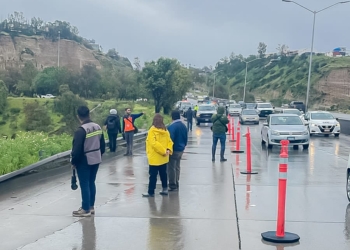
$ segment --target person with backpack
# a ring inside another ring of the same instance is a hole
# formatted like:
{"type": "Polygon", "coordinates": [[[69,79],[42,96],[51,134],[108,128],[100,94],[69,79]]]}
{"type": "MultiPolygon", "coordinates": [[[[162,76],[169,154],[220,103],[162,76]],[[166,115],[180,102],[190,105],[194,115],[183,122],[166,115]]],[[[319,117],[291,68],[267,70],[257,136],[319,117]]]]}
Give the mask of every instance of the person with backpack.
{"type": "Polygon", "coordinates": [[[110,114],[107,118],[104,125],[108,135],[109,140],[109,144],[110,152],[116,152],[117,146],[117,142],[118,132],[121,133],[121,127],[120,118],[117,114],[117,110],[116,109],[112,109],[110,110],[110,114]]]}
{"type": "Polygon", "coordinates": [[[220,162],[224,162],[228,160],[224,158],[225,148],[226,139],[227,125],[229,121],[226,115],[224,115],[225,111],[224,107],[220,106],[219,108],[218,106],[217,114],[214,114],[211,119],[213,124],[211,128],[212,130],[213,135],[212,154],[212,161],[215,162],[215,156],[217,144],[218,140],[220,140],[221,147],[220,156],[220,162]]]}
{"type": "Polygon", "coordinates": [[[134,134],[138,132],[138,130],[136,126],[134,124],[135,120],[140,117],[145,113],[143,112],[142,112],[138,114],[131,114],[131,110],[130,108],[126,108],[125,110],[125,114],[123,117],[123,138],[125,139],[127,147],[127,151],[125,155],[124,153],[124,156],[132,156],[133,154],[133,140],[134,134]]]}

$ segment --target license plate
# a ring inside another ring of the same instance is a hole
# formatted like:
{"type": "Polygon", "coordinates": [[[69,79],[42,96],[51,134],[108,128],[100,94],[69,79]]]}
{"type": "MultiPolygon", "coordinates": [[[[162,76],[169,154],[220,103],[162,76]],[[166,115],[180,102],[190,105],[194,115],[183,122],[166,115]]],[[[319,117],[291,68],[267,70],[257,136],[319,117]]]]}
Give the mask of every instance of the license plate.
{"type": "Polygon", "coordinates": [[[209,119],[205,119],[205,121],[209,121],[209,119]]]}
{"type": "Polygon", "coordinates": [[[323,130],[326,132],[330,132],[330,130],[328,129],[323,130]]]}
{"type": "Polygon", "coordinates": [[[295,137],[287,137],[287,140],[291,141],[295,140],[295,137]]]}

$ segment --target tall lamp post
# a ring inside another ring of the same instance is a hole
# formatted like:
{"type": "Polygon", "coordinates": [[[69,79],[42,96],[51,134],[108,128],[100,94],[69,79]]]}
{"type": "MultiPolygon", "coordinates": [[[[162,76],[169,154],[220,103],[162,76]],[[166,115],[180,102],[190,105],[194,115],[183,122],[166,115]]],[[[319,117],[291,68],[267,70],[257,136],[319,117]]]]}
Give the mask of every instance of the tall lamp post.
{"type": "Polygon", "coordinates": [[[309,95],[311,78],[312,62],[313,54],[314,38],[315,26],[316,18],[316,14],[317,14],[334,6],[341,4],[345,4],[350,2],[350,1],[344,1],[338,2],[334,4],[322,9],[318,11],[313,11],[302,5],[294,1],[288,0],[281,0],[284,1],[282,2],[293,3],[305,9],[310,12],[314,14],[313,24],[312,39],[310,55],[309,66],[308,81],[307,86],[307,90],[305,107],[305,111],[309,110],[308,109],[309,95]]]}
{"type": "Polygon", "coordinates": [[[60,65],[60,31],[58,31],[58,68],[60,65]]]}
{"type": "Polygon", "coordinates": [[[245,102],[246,91],[247,79],[248,68],[248,64],[254,61],[261,59],[262,58],[258,58],[254,59],[250,61],[248,61],[248,62],[242,59],[239,59],[246,64],[245,79],[244,89],[243,98],[243,102],[245,102]]]}

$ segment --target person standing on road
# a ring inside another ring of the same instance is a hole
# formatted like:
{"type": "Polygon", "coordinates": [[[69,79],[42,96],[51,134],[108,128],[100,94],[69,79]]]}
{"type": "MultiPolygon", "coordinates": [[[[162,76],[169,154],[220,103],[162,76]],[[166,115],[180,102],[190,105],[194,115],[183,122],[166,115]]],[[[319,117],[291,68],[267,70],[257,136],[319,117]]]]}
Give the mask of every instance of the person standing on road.
{"type": "Polygon", "coordinates": [[[156,186],[158,173],[159,173],[162,185],[162,191],[159,193],[162,195],[168,195],[167,165],[169,161],[169,155],[171,155],[173,151],[173,143],[170,137],[170,133],[166,128],[163,121],[163,117],[159,114],[156,114],[153,120],[152,126],[148,132],[148,135],[146,141],[146,152],[148,160],[149,166],[149,181],[148,192],[141,195],[144,197],[154,197],[155,190],[156,186]]]}
{"type": "Polygon", "coordinates": [[[220,140],[221,147],[220,156],[220,162],[224,162],[228,160],[224,158],[225,148],[226,138],[227,126],[226,126],[229,122],[228,118],[224,115],[225,109],[224,107],[220,106],[219,108],[218,106],[217,114],[214,114],[211,119],[213,124],[212,127],[213,136],[212,153],[212,159],[213,163],[215,160],[215,156],[217,144],[218,140],[220,140]]]}
{"type": "Polygon", "coordinates": [[[107,130],[108,135],[110,152],[116,152],[117,146],[117,142],[118,132],[121,133],[121,127],[120,118],[117,114],[117,110],[116,109],[112,109],[110,110],[110,114],[107,118],[104,125],[105,125],[105,129],[107,130]]]}
{"type": "Polygon", "coordinates": [[[188,131],[192,131],[193,120],[194,114],[191,108],[192,107],[189,107],[186,113],[187,125],[187,129],[188,131]]]}
{"type": "Polygon", "coordinates": [[[82,106],[77,109],[78,116],[81,126],[76,131],[74,135],[71,156],[71,163],[77,172],[81,190],[82,202],[81,208],[73,212],[73,217],[88,217],[95,213],[94,205],[95,201],[96,191],[95,181],[99,166],[102,161],[102,156],[105,151],[105,141],[101,127],[90,120],[90,112],[87,106],[82,106]]]}
{"type": "Polygon", "coordinates": [[[180,166],[180,162],[184,151],[188,141],[188,133],[187,129],[185,125],[181,120],[179,111],[173,111],[171,115],[172,115],[172,122],[168,129],[171,139],[173,142],[173,153],[170,157],[167,170],[168,175],[169,187],[169,191],[177,191],[179,188],[180,166]]]}
{"type": "Polygon", "coordinates": [[[196,117],[197,113],[199,108],[198,105],[195,105],[194,110],[194,117],[196,117]]]}
{"type": "Polygon", "coordinates": [[[131,114],[131,110],[130,108],[126,108],[125,110],[125,114],[123,117],[123,138],[125,138],[127,149],[126,154],[123,155],[126,156],[132,156],[133,154],[133,140],[134,135],[137,131],[137,129],[134,124],[135,120],[140,117],[145,113],[143,112],[142,112],[138,114],[131,114]]]}

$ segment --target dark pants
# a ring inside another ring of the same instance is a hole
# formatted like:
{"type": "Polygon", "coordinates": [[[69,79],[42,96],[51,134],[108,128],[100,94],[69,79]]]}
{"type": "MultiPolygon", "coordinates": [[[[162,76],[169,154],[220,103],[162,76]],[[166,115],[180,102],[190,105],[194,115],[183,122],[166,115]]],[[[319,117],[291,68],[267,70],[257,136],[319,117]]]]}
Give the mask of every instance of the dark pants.
{"type": "Polygon", "coordinates": [[[130,131],[132,132],[125,132],[125,138],[126,142],[127,150],[126,154],[128,155],[132,155],[133,153],[133,143],[134,135],[134,131],[130,131]]]}
{"type": "Polygon", "coordinates": [[[176,152],[176,151],[170,156],[170,160],[168,164],[167,169],[169,184],[169,188],[174,189],[178,189],[179,187],[180,168],[180,163],[183,152],[176,152]]]}
{"type": "Polygon", "coordinates": [[[116,152],[117,146],[117,139],[118,133],[112,133],[108,132],[109,144],[110,152],[116,152]]]}
{"type": "Polygon", "coordinates": [[[190,120],[187,119],[187,128],[188,132],[190,129],[192,132],[192,127],[193,123],[192,119],[190,120]]]}
{"type": "Polygon", "coordinates": [[[216,148],[217,146],[218,140],[220,140],[221,148],[220,154],[220,158],[222,159],[224,158],[225,148],[226,138],[226,134],[224,133],[220,134],[213,134],[213,138],[212,153],[212,158],[215,159],[216,148]]]}
{"type": "Polygon", "coordinates": [[[148,194],[153,195],[156,187],[158,173],[159,173],[162,185],[163,188],[167,188],[168,184],[167,183],[167,164],[163,164],[165,165],[155,166],[149,166],[149,181],[148,194]]]}
{"type": "Polygon", "coordinates": [[[96,188],[95,183],[97,172],[98,172],[99,164],[95,165],[80,165],[76,167],[77,172],[80,185],[82,200],[82,208],[86,211],[90,211],[90,206],[94,206],[96,193],[96,188]]]}

